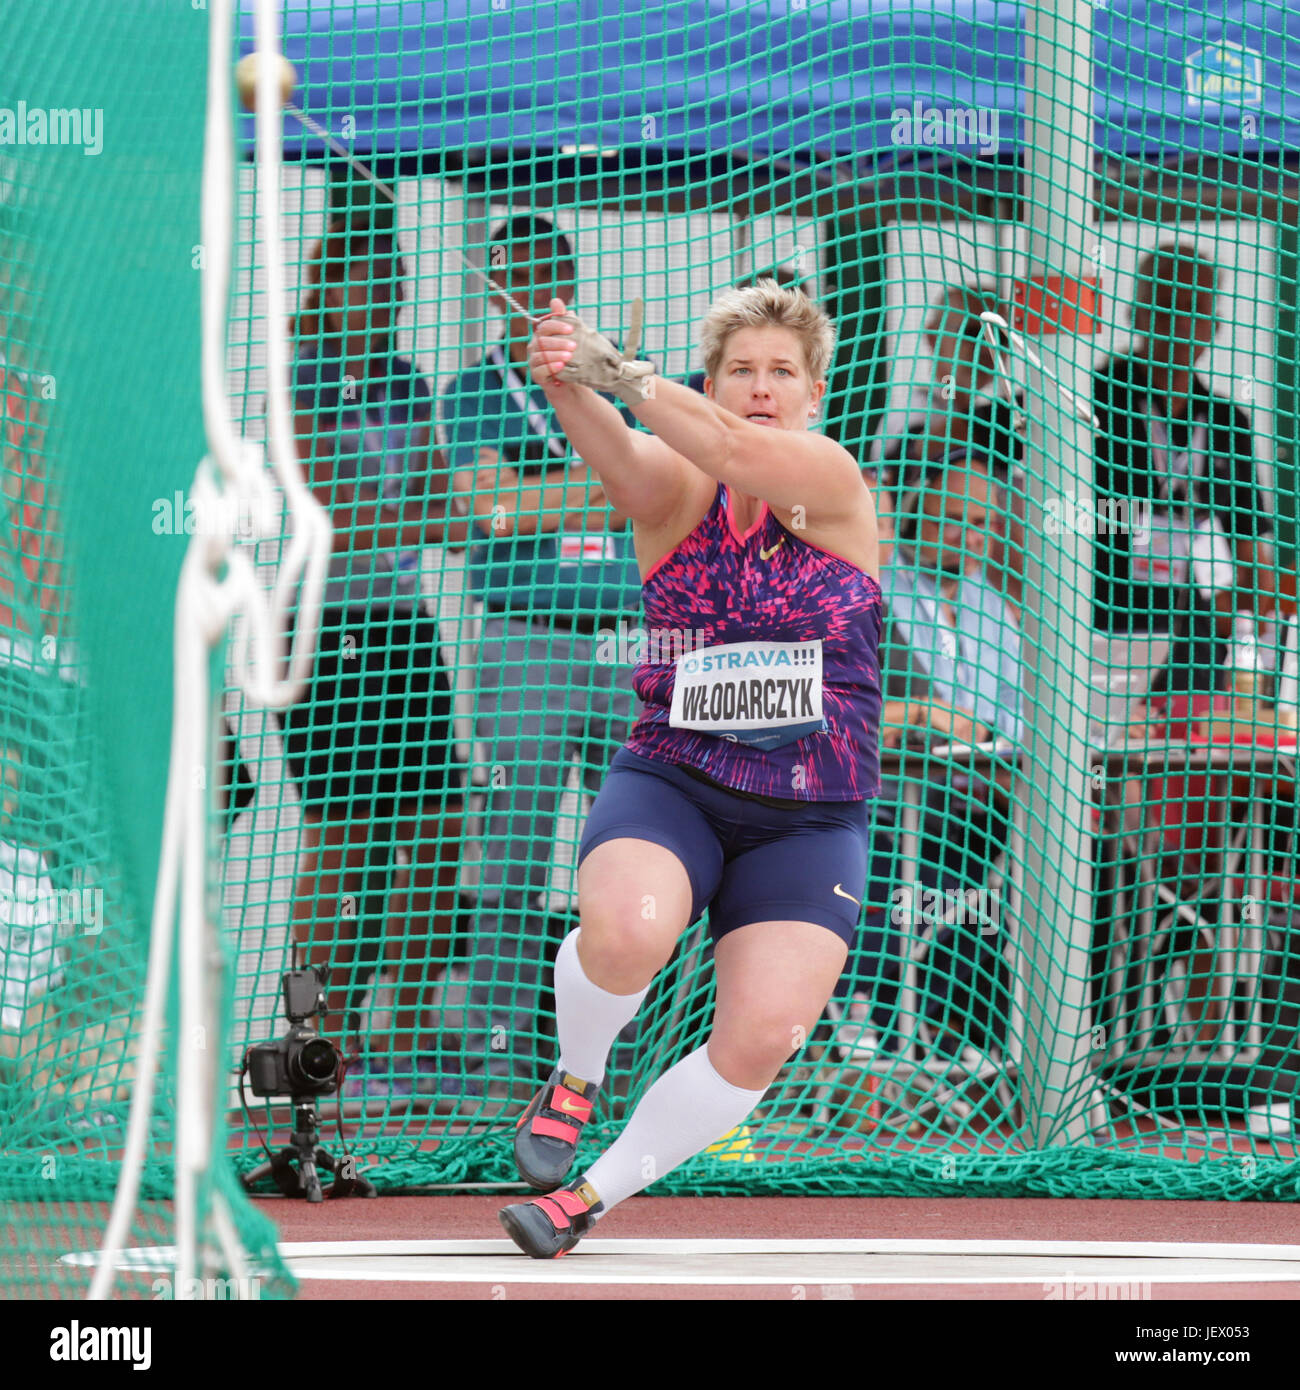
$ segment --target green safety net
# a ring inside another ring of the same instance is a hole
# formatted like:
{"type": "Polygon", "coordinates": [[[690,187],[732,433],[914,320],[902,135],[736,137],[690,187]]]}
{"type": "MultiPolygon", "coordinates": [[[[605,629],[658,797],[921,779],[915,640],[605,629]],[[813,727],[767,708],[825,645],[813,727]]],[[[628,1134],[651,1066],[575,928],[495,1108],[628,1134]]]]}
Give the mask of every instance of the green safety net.
{"type": "MultiPolygon", "coordinates": [[[[206,449],[199,405],[199,206],[207,59],[206,14],[155,0],[123,12],[59,3],[17,6],[0,121],[0,473],[4,497],[0,559],[0,732],[5,784],[0,850],[0,1288],[4,1296],[75,1297],[87,1291],[117,1181],[131,1097],[139,1081],[140,1024],[170,742],[174,597],[186,541],[183,498],[206,449]]],[[[140,1202],[123,1242],[128,1247],[167,1247],[173,1240],[171,1145],[175,1066],[174,1035],[168,1027],[163,1047],[140,1202]]],[[[244,1199],[229,1165],[220,1161],[199,1199],[206,1211],[214,1189],[227,1193],[244,1247],[258,1259],[262,1295],[288,1291],[274,1256],[274,1230],[244,1199]]],[[[166,1258],[117,1277],[118,1295],[155,1298],[174,1292],[166,1258]]]]}
{"type": "MultiPolygon", "coordinates": [[[[397,203],[319,141],[285,171],[295,416],[300,449],[337,531],[317,672],[307,702],[282,719],[230,699],[230,767],[246,780],[247,804],[233,810],[222,866],[227,925],[238,951],[235,1049],[284,1032],[277,987],[293,951],[332,972],[324,1027],[350,1060],[331,1136],[383,1190],[511,1181],[514,1120],[557,1060],[550,962],[578,920],[575,864],[586,810],[637,715],[632,666],[648,646],[628,531],[612,513],[515,356],[556,291],[618,343],[643,298],[642,353],[663,377],[702,386],[698,324],[722,289],[769,275],[820,302],[838,331],[822,428],[858,458],[877,497],[886,577],[887,744],[862,932],[833,1000],[742,1130],[656,1183],[650,1191],[1294,1198],[1298,1191],[1292,1123],[1300,994],[1294,812],[1295,640],[1291,612],[1260,600],[1291,585],[1295,187],[1262,157],[1181,163],[1103,156],[1070,130],[1068,104],[1045,109],[1018,149],[985,159],[954,121],[938,160],[924,120],[856,183],[831,154],[761,159],[723,144],[711,162],[690,151],[545,146],[448,152],[440,115],[339,77],[303,104],[394,190],[397,203]],[[466,546],[444,530],[453,493],[474,527],[466,546]],[[491,272],[522,303],[510,310],[470,266],[491,272]]],[[[611,1142],[650,1083],[708,1037],[715,989],[707,918],[689,929],[619,1040],[574,1172],[611,1142]]],[[[266,306],[259,287],[250,169],[241,184],[245,272],[233,302],[231,380],[247,436],[264,435],[266,306]]],[[[379,50],[415,71],[452,63],[437,89],[471,87],[483,53],[419,51],[416,27],[340,8],[312,27],[312,53],[379,50]]],[[[662,74],[628,50],[624,67],[594,79],[665,109],[662,74]]],[[[577,42],[544,8],[513,7],[511,24],[548,50],[577,42]]],[[[1061,53],[1050,46],[1022,68],[1019,95],[1058,90],[1061,53]]],[[[284,1103],[255,1103],[238,1164],[258,1162],[257,1133],[284,1131],[284,1103]]],[[[773,70],[801,61],[796,43],[757,14],[773,70]]],[[[1198,20],[1192,5],[1169,13],[1171,46],[1198,20]]],[[[302,153],[302,127],[286,117],[286,149],[302,153]]],[[[545,91],[538,128],[560,120],[545,91]]],[[[770,113],[751,91],[756,130],[770,113]]]]}
{"type": "MultiPolygon", "coordinates": [[[[211,881],[230,964],[226,1187],[288,1138],[289,1106],[239,1092],[246,1049],[285,1034],[279,979],[297,961],[330,970],[323,1029],[348,1060],[341,1090],[318,1097],[323,1142],[386,1191],[513,1181],[514,1121],[557,1059],[550,963],[578,919],[576,860],[586,810],[637,715],[632,668],[647,646],[631,539],[516,360],[528,327],[482,284],[483,272],[535,314],[558,292],[618,343],[643,300],[641,352],[663,377],[703,387],[698,326],[719,292],[769,276],[820,303],[838,334],[819,426],[858,459],[878,502],[885,609],[886,744],[861,932],[834,997],[745,1124],[649,1191],[1294,1199],[1300,976],[1295,773],[1296,181],[1279,153],[1122,152],[1092,102],[1138,59],[1134,30],[1074,92],[1065,30],[1027,52],[996,110],[1023,113],[1015,144],[978,148],[989,108],[953,111],[941,92],[875,74],[908,120],[871,160],[816,146],[773,154],[774,98],[746,89],[758,154],[729,122],[683,147],[655,134],[675,125],[664,72],[636,48],[584,81],[665,115],[634,143],[590,145],[550,87],[536,89],[535,142],[458,148],[453,113],[414,116],[408,85],[379,82],[364,108],[336,61],[337,101],[313,67],[310,114],[396,193],[396,201],[287,117],[282,226],[290,302],[267,305],[251,161],[239,173],[228,367],[232,410],[246,438],[266,439],[267,336],[288,329],[299,458],[336,531],[313,683],[291,712],[254,708],[230,682],[219,726],[211,881]]],[[[22,996],[0,1034],[1,1186],[20,1254],[5,1287],[85,1276],[50,1264],[49,1251],[92,1248],[113,1178],[115,1118],[128,1091],[164,774],[170,614],[187,485],[200,452],[195,254],[204,21],[159,8],[31,31],[28,104],[65,105],[35,61],[54,48],[106,117],[103,155],[4,148],[6,599],[14,632],[4,670],[9,839],[30,880],[103,892],[104,931],[62,933],[22,996]],[[81,53],[125,43],[138,26],[168,121],[81,53]],[[85,221],[37,216],[58,181],[85,221]]],[[[689,928],[618,1041],[575,1171],[609,1144],[653,1080],[707,1039],[715,992],[707,918],[689,928]]],[[[294,47],[307,25],[332,53],[383,54],[449,92],[473,90],[487,60],[475,47],[432,44],[406,10],[293,5],[282,15],[294,47]]],[[[513,4],[508,30],[563,54],[579,40],[550,7],[513,4]]],[[[805,61],[786,19],[755,10],[753,43],[774,73],[805,61]]],[[[1145,51],[1183,52],[1210,12],[1190,2],[1144,33],[1145,51]]],[[[145,1193],[169,1193],[165,1087],[145,1193]]],[[[1213,120],[1237,120],[1256,98],[1247,80],[1221,85],[1213,120]]],[[[166,1239],[166,1216],[142,1217],[134,1243],[166,1239]]],[[[1043,10],[1023,5],[1015,23],[1045,34],[1043,10]]],[[[954,42],[953,81],[981,59],[954,42]]]]}

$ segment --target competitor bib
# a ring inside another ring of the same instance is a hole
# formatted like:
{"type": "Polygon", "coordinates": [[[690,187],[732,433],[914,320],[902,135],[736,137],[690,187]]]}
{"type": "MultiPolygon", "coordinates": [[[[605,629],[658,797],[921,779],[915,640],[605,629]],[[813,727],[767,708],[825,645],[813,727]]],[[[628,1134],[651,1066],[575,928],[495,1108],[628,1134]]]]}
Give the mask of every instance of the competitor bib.
{"type": "Polygon", "coordinates": [[[675,662],[675,678],[669,726],[708,734],[763,749],[772,749],[824,730],[821,639],[801,642],[748,641],[714,646],[681,655],[675,662]]]}

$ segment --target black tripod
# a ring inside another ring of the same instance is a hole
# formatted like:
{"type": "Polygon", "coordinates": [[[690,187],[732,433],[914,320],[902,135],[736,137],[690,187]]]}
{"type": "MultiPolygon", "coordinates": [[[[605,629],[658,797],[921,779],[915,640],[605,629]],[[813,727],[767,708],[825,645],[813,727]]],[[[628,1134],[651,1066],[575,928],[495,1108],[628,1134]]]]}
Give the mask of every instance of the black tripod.
{"type": "Polygon", "coordinates": [[[247,1191],[267,1176],[271,1177],[282,1194],[288,1197],[304,1196],[309,1203],[320,1203],[324,1198],[318,1170],[335,1176],[329,1192],[331,1199],[352,1196],[373,1197],[377,1195],[374,1185],[357,1174],[354,1158],[346,1157],[341,1163],[320,1146],[314,1098],[295,1096],[291,1100],[294,1110],[294,1128],[290,1138],[290,1145],[244,1176],[243,1183],[247,1191]]]}

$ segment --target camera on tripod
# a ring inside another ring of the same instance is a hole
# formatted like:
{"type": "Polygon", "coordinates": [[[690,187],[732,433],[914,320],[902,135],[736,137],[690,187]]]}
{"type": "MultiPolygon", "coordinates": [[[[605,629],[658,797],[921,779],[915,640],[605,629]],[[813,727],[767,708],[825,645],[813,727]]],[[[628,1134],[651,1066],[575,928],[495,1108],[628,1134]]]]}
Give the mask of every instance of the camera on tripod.
{"type": "Polygon", "coordinates": [[[341,1058],[337,1047],[306,1024],[307,1020],[324,1009],[326,973],[315,967],[288,971],[281,979],[284,1011],[290,1023],[289,1031],[277,1040],[253,1045],[248,1049],[246,1060],[251,1090],[258,1097],[323,1095],[337,1090],[341,1058]]]}
{"type": "Polygon", "coordinates": [[[253,1091],[259,1097],[290,1096],[293,1110],[293,1127],[289,1145],[273,1155],[268,1148],[268,1160],[242,1177],[247,1191],[269,1176],[285,1197],[304,1197],[313,1204],[324,1200],[320,1172],[334,1176],[330,1196],[376,1196],[375,1186],[357,1173],[354,1159],[347,1155],[339,1161],[318,1144],[315,1097],[338,1090],[341,1055],[333,1043],[317,1034],[305,1021],[324,1010],[327,972],[315,967],[289,970],[282,978],[283,1004],[291,1027],[282,1038],[249,1047],[243,1064],[253,1091]]]}

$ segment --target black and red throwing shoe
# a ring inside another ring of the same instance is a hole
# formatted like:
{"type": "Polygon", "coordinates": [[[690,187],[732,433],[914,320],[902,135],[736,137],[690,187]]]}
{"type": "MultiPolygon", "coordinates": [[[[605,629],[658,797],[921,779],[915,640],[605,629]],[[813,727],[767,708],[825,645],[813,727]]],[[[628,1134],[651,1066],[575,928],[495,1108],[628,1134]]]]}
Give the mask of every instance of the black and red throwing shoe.
{"type": "Polygon", "coordinates": [[[566,1254],[587,1234],[605,1208],[594,1188],[582,1181],[521,1203],[506,1206],[498,1213],[501,1223],[514,1242],[523,1252],[536,1259],[554,1259],[566,1254]]]}
{"type": "Polygon", "coordinates": [[[518,1171],[525,1181],[537,1191],[550,1192],[561,1186],[573,1165],[577,1144],[583,1128],[590,1118],[598,1086],[557,1068],[517,1122],[514,1149],[518,1171]]]}

